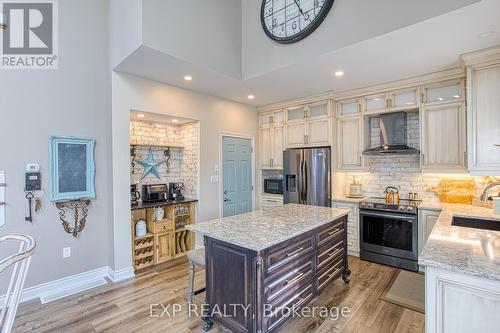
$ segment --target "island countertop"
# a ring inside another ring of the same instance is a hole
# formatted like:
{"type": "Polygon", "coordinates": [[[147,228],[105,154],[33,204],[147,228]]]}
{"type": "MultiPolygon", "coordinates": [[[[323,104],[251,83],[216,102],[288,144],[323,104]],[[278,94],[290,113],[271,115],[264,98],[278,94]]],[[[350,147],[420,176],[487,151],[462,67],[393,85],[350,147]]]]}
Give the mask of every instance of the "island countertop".
{"type": "Polygon", "coordinates": [[[235,216],[197,223],[193,225],[186,226],[187,229],[197,233],[251,250],[260,251],[331,222],[348,214],[351,210],[325,207],[312,206],[295,204],[288,204],[277,207],[259,210],[235,216]]]}
{"type": "Polygon", "coordinates": [[[418,208],[442,210],[418,260],[419,264],[423,266],[432,266],[470,275],[477,276],[493,280],[500,281],[500,232],[456,226],[452,226],[452,216],[499,220],[500,216],[493,213],[492,209],[484,208],[461,204],[434,204],[425,202],[418,208]]]}

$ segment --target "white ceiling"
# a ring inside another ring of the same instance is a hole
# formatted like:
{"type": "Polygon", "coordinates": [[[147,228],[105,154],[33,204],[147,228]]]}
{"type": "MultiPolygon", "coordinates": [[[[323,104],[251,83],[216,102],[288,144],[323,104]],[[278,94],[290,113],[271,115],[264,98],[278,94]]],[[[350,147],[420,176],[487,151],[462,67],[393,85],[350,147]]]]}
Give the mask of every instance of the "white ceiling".
{"type": "Polygon", "coordinates": [[[145,46],[141,46],[116,68],[116,70],[235,101],[257,106],[320,93],[327,91],[344,91],[421,75],[458,66],[459,55],[468,52],[500,44],[500,0],[483,0],[476,3],[376,37],[365,40],[319,56],[311,57],[303,61],[245,80],[227,76],[206,67],[197,65],[145,46]],[[340,68],[346,74],[339,78],[332,74],[340,68]],[[478,38],[479,34],[489,31],[496,31],[485,38],[478,38]],[[187,83],[183,78],[188,73],[194,79],[187,83]],[[257,97],[251,101],[247,99],[249,93],[257,97]]]}

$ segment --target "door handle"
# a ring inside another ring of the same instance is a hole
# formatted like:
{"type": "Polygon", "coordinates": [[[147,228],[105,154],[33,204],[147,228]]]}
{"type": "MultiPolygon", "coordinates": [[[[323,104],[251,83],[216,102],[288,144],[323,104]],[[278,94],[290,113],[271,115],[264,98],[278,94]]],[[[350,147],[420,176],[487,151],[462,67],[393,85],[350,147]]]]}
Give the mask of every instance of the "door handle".
{"type": "Polygon", "coordinates": [[[224,198],[224,202],[230,202],[231,200],[227,198],[224,198]]]}
{"type": "Polygon", "coordinates": [[[228,193],[226,189],[224,192],[224,194],[227,194],[228,193]]]}

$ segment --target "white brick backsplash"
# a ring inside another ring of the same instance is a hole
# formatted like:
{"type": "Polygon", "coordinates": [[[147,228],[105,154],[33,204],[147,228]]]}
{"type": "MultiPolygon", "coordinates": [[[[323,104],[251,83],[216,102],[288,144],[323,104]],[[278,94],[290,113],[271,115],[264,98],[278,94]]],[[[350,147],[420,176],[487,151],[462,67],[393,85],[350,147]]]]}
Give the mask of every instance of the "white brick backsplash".
{"type": "MultiPolygon", "coordinates": [[[[137,184],[140,191],[143,184],[176,182],[183,181],[185,188],[184,193],[186,197],[194,198],[198,198],[198,163],[199,141],[199,122],[176,125],[158,124],[143,122],[131,121],[130,126],[130,135],[132,143],[147,145],[172,145],[181,146],[184,148],[170,148],[171,156],[170,161],[170,167],[167,171],[167,166],[165,162],[158,166],[159,179],[150,174],[142,180],[143,167],[136,162],[139,160],[144,160],[148,158],[149,147],[137,147],[136,152],[135,165],[134,172],[131,167],[131,182],[137,184]]],[[[164,160],[164,148],[152,147],[153,156],[155,160],[164,160]]]]}

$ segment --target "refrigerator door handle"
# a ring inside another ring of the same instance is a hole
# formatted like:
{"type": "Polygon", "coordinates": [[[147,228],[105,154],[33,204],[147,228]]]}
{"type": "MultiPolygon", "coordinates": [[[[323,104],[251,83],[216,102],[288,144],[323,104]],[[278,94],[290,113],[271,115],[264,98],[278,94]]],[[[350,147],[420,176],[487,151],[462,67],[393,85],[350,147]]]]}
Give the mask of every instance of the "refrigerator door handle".
{"type": "Polygon", "coordinates": [[[307,204],[307,200],[308,186],[307,165],[307,161],[304,161],[304,173],[303,171],[304,177],[304,199],[303,197],[304,204],[307,204]]]}
{"type": "Polygon", "coordinates": [[[304,171],[303,173],[304,160],[301,160],[300,162],[299,175],[300,175],[299,180],[299,204],[303,204],[304,182],[303,183],[304,171]]]}

